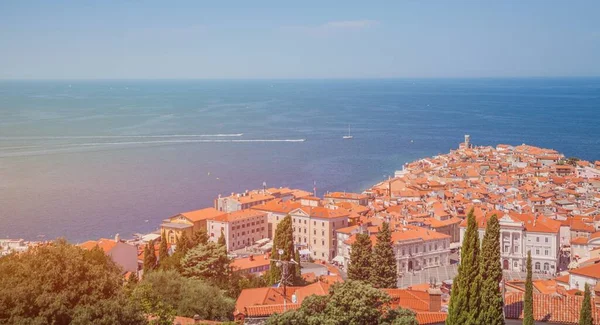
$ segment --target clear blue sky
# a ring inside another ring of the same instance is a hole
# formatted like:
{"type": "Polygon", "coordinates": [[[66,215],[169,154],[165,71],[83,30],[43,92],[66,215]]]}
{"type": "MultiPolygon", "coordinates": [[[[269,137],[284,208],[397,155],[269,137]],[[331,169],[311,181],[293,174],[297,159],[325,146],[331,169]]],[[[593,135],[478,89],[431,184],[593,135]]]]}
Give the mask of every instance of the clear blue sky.
{"type": "Polygon", "coordinates": [[[600,1],[385,1],[234,1],[107,1],[52,1],[2,0],[0,4],[0,79],[188,78],[368,78],[405,77],[512,77],[535,76],[600,76],[600,1]]]}

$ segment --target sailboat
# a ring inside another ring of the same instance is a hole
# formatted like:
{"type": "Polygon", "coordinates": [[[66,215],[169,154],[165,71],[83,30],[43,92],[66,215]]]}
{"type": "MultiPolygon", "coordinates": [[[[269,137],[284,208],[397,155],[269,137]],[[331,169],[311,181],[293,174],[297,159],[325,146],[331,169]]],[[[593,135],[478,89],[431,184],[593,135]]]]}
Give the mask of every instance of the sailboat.
{"type": "Polygon", "coordinates": [[[348,125],[348,135],[343,136],[343,139],[353,139],[353,137],[350,133],[350,125],[348,125]]]}

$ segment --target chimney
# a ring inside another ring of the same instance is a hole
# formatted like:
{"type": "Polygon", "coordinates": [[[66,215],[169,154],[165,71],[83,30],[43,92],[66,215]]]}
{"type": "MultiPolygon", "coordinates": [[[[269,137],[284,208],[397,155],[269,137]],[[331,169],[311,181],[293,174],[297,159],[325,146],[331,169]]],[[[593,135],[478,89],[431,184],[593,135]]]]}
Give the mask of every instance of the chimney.
{"type": "Polygon", "coordinates": [[[194,324],[199,324],[201,319],[201,317],[197,314],[193,316],[194,324]]]}
{"type": "Polygon", "coordinates": [[[441,311],[441,297],[442,293],[440,289],[435,288],[431,288],[427,291],[430,297],[429,310],[431,312],[437,312],[441,311]]]}
{"type": "Polygon", "coordinates": [[[119,242],[120,241],[120,237],[118,233],[115,235],[115,242],[119,242]]]}
{"type": "Polygon", "coordinates": [[[254,261],[254,259],[253,255],[250,255],[249,258],[250,261],[254,261]]]}

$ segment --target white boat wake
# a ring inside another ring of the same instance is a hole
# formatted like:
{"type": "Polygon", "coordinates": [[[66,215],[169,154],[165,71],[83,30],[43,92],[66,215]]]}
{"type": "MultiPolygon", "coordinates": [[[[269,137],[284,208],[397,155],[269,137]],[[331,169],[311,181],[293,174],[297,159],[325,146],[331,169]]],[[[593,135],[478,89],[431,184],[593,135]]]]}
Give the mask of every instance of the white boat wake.
{"type": "Polygon", "coordinates": [[[159,135],[100,135],[78,136],[26,136],[4,137],[0,137],[0,140],[50,140],[73,139],[102,139],[125,138],[182,138],[205,137],[239,137],[243,136],[243,133],[237,133],[233,134],[187,134],[159,135]]]}

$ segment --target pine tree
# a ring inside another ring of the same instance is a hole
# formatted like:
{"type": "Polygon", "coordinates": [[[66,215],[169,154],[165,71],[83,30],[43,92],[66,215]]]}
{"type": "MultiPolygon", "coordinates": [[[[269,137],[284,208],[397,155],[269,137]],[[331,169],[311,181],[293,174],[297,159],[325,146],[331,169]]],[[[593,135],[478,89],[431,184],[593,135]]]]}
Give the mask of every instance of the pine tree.
{"type": "Polygon", "coordinates": [[[168,253],[168,249],[166,239],[165,237],[162,237],[159,249],[159,263],[161,263],[169,256],[168,253]]]}
{"type": "Polygon", "coordinates": [[[295,273],[296,279],[300,279],[302,278],[301,269],[300,253],[298,249],[295,252],[294,260],[298,263],[295,267],[295,273]]]}
{"type": "Polygon", "coordinates": [[[467,227],[462,244],[461,261],[459,266],[458,273],[453,282],[450,304],[446,324],[451,325],[476,324],[477,319],[480,312],[478,304],[480,300],[479,294],[481,278],[479,274],[479,246],[478,229],[473,210],[468,213],[467,220],[467,227]]]}
{"type": "Polygon", "coordinates": [[[144,273],[151,271],[155,268],[156,264],[156,256],[154,247],[154,243],[153,241],[149,241],[145,247],[144,250],[144,265],[143,267],[144,273]]]}
{"type": "Polygon", "coordinates": [[[217,243],[218,243],[218,245],[224,246],[226,247],[227,245],[225,237],[224,232],[225,231],[221,230],[221,233],[217,243]]]}
{"type": "MultiPolygon", "coordinates": [[[[286,215],[278,225],[275,232],[271,254],[271,259],[278,259],[288,261],[294,258],[295,252],[293,238],[293,234],[292,219],[290,215],[286,215]],[[283,249],[283,254],[279,255],[279,249],[283,249]]],[[[277,267],[275,262],[271,262],[268,281],[271,285],[281,281],[281,271],[280,267],[277,267]]],[[[290,276],[288,284],[294,284],[299,283],[301,279],[296,270],[300,265],[289,264],[288,269],[288,273],[290,276]]]]}
{"type": "Polygon", "coordinates": [[[532,272],[532,268],[531,251],[528,251],[527,260],[527,273],[525,287],[524,308],[524,312],[523,325],[534,325],[533,308],[533,291],[532,272]]]}
{"type": "Polygon", "coordinates": [[[499,284],[502,279],[502,271],[500,259],[500,225],[495,214],[487,221],[486,231],[483,239],[480,257],[480,277],[483,279],[481,285],[481,301],[479,318],[476,323],[494,325],[504,324],[502,291],[500,291],[499,284]]]}
{"type": "Polygon", "coordinates": [[[372,257],[370,283],[377,288],[397,288],[397,276],[396,261],[393,249],[393,244],[391,238],[391,234],[388,222],[384,222],[380,228],[377,237],[377,242],[374,247],[372,257]]]}
{"type": "Polygon", "coordinates": [[[586,282],[585,286],[585,290],[584,297],[581,308],[580,313],[579,321],[578,325],[593,325],[592,309],[591,300],[591,294],[589,285],[586,282]]]}
{"type": "Polygon", "coordinates": [[[207,244],[208,240],[208,235],[206,229],[202,228],[200,229],[194,233],[192,240],[192,244],[190,248],[192,248],[200,244],[207,244]]]}
{"type": "Polygon", "coordinates": [[[372,250],[371,246],[372,244],[368,234],[357,234],[355,242],[351,244],[350,260],[348,268],[348,279],[352,280],[369,281],[371,274],[371,254],[372,250]]]}

